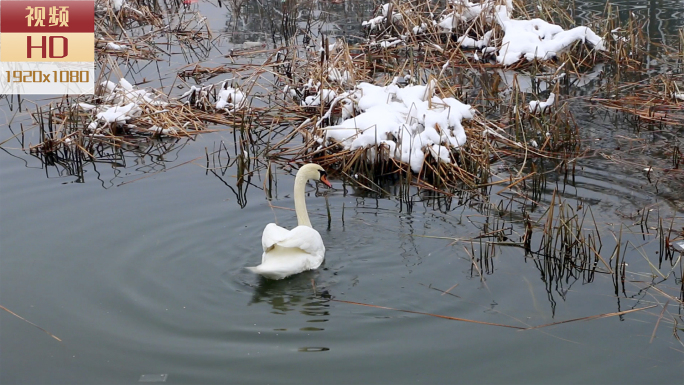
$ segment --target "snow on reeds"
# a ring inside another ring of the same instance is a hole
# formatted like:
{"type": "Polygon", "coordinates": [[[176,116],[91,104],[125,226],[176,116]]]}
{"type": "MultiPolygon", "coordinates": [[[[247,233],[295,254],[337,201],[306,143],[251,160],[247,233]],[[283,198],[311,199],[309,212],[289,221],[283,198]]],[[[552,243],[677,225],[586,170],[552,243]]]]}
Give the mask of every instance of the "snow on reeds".
{"type": "Polygon", "coordinates": [[[412,171],[417,173],[421,171],[426,153],[431,154],[436,160],[451,163],[451,151],[465,144],[466,136],[461,120],[473,118],[474,109],[452,97],[441,98],[435,94],[435,81],[425,85],[407,85],[401,88],[395,83],[382,87],[363,82],[358,84],[355,89],[344,93],[332,100],[342,104],[342,113],[337,122],[324,128],[324,145],[337,144],[343,150],[376,149],[380,146],[386,147],[389,158],[410,165],[412,171]]]}
{"type": "MultiPolygon", "coordinates": [[[[431,10],[421,13],[403,3],[387,3],[380,7],[379,15],[362,23],[374,40],[372,44],[384,48],[388,48],[402,44],[407,44],[416,39],[429,41],[433,45],[441,47],[444,35],[454,41],[456,46],[466,49],[476,49],[486,54],[496,52],[496,63],[506,66],[512,66],[520,61],[549,60],[571,50],[577,42],[585,44],[590,48],[600,51],[606,51],[604,40],[591,29],[585,26],[580,26],[566,30],[560,26],[537,18],[513,18],[514,10],[512,0],[501,1],[487,0],[475,4],[467,0],[450,0],[441,15],[437,16],[431,10]]],[[[448,43],[446,49],[454,49],[448,43]]]]}

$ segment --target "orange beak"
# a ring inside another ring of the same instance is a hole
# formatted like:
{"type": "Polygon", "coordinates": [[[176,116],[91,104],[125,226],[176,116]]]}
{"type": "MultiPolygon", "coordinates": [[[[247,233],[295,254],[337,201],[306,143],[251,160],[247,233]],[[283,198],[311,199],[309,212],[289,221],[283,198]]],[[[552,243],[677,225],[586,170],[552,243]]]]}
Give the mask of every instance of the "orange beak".
{"type": "Polygon", "coordinates": [[[332,188],[332,186],[330,182],[328,180],[326,175],[322,175],[320,178],[320,181],[330,188],[332,188]]]}

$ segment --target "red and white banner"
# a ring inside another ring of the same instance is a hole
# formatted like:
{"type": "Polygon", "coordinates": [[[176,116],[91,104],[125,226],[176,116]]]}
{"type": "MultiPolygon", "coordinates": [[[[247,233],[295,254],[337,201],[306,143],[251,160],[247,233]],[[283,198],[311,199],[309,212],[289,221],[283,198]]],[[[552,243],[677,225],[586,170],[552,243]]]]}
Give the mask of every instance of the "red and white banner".
{"type": "Polygon", "coordinates": [[[18,0],[0,0],[0,94],[93,94],[94,87],[94,0],[40,0],[36,1],[18,0]]]}

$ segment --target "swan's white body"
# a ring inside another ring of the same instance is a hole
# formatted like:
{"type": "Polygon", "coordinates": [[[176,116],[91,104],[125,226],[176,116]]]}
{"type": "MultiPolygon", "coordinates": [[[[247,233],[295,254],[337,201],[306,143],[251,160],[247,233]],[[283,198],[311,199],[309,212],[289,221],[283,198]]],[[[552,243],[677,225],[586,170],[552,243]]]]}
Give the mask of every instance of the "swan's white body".
{"type": "Polygon", "coordinates": [[[267,278],[278,280],[301,272],[318,268],[324,260],[325,248],[321,236],[311,225],[305,203],[304,190],[308,180],[321,181],[329,186],[325,172],[320,166],[313,164],[307,164],[298,171],[295,181],[294,192],[295,209],[299,225],[292,230],[288,230],[273,223],[268,224],[263,231],[262,240],[263,251],[261,264],[255,267],[248,267],[248,269],[267,278]]]}
{"type": "Polygon", "coordinates": [[[263,248],[262,263],[258,266],[249,269],[269,279],[281,279],[301,272],[318,268],[324,260],[325,248],[319,232],[309,226],[298,226],[290,231],[273,223],[269,223],[265,228],[262,237],[262,244],[263,248]]]}

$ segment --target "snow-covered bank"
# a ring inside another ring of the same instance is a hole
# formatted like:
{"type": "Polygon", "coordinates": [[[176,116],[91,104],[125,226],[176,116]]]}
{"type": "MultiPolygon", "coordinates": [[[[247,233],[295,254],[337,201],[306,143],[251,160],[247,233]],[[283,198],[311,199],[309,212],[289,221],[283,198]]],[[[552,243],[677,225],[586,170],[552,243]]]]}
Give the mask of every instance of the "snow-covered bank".
{"type": "Polygon", "coordinates": [[[442,98],[435,95],[435,85],[434,81],[427,85],[409,85],[402,88],[394,83],[384,87],[362,82],[355,89],[336,98],[335,102],[342,104],[342,116],[336,124],[325,127],[324,139],[326,144],[337,143],[345,150],[372,149],[384,148],[390,158],[410,165],[413,172],[419,172],[422,168],[426,154],[430,153],[436,160],[451,163],[451,150],[459,147],[466,143],[466,134],[461,121],[473,117],[474,109],[452,97],[442,98]]]}

